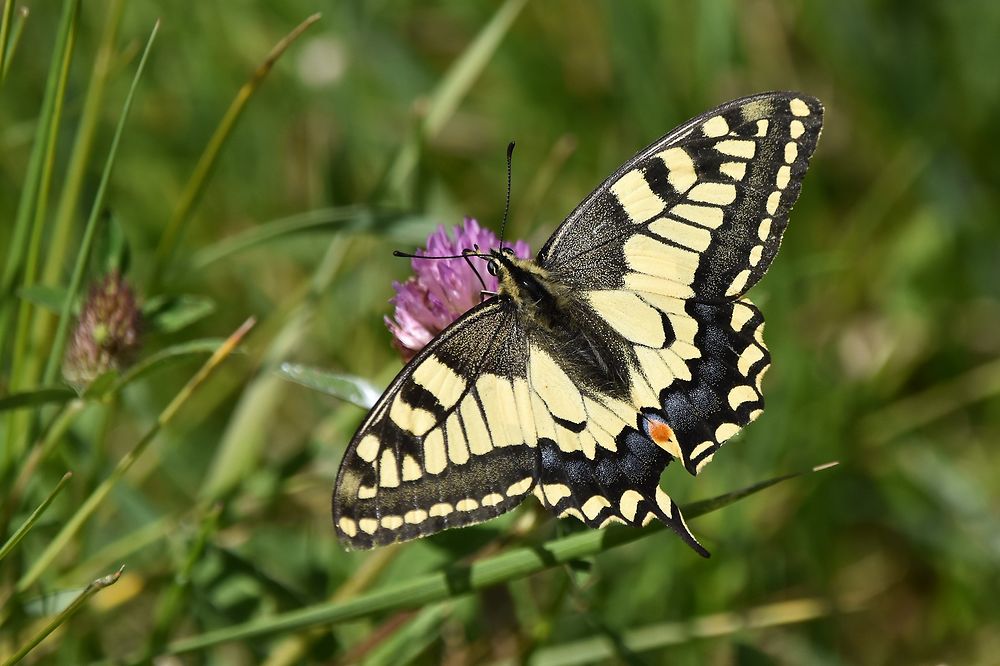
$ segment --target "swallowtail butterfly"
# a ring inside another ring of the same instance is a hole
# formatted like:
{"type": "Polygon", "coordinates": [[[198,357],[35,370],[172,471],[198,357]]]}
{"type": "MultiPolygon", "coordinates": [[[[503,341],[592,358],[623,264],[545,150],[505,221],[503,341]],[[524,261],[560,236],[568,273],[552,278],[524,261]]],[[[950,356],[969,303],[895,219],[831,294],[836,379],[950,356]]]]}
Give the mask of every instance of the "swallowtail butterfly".
{"type": "Polygon", "coordinates": [[[609,177],[564,220],[533,261],[519,259],[503,247],[489,250],[489,269],[499,277],[499,293],[468,311],[433,340],[403,368],[368,415],[346,450],[333,495],[333,519],[338,536],[352,548],[371,548],[488,520],[516,507],[531,493],[559,517],[571,516],[597,529],[616,522],[636,526],[660,519],[701,555],[708,553],[689,532],[677,505],[658,487],[662,470],[675,458],[691,474],[699,473],[723,444],[763,412],[761,382],[771,358],[762,340],[763,314],[743,295],[762,277],[776,253],[821,130],[823,110],[819,100],[794,92],[769,92],[731,101],[690,120],[642,150],[609,177]]]}

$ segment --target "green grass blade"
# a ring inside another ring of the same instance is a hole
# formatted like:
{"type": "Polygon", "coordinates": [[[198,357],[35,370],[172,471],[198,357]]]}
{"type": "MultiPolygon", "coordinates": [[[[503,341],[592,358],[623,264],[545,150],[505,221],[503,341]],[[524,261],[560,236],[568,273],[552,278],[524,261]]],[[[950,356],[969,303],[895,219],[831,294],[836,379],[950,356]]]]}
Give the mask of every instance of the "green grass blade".
{"type": "Polygon", "coordinates": [[[49,285],[59,284],[61,278],[67,252],[73,237],[73,224],[98,128],[102,115],[104,98],[115,57],[119,30],[124,4],[123,0],[112,0],[106,4],[105,25],[98,43],[81,115],[61,193],[56,207],[47,260],[42,272],[42,282],[49,285]]]}
{"type": "Polygon", "coordinates": [[[55,403],[64,403],[76,397],[76,393],[64,387],[48,387],[7,395],[0,398],[0,412],[55,403]]]}
{"type": "Polygon", "coordinates": [[[374,210],[365,206],[346,206],[319,209],[258,225],[195,252],[192,261],[192,269],[197,271],[234,254],[290,236],[319,231],[362,231],[378,229],[383,235],[394,226],[424,219],[408,213],[374,210]]]}
{"type": "Polygon", "coordinates": [[[251,318],[236,330],[188,382],[159,415],[156,422],[118,463],[106,479],[96,488],[71,517],[30,568],[17,583],[17,589],[22,592],[34,584],[97,509],[114,487],[164,427],[168,425],[178,411],[213,372],[233,351],[255,323],[251,318]]]}
{"type": "Polygon", "coordinates": [[[70,283],[60,314],[55,336],[46,367],[44,377],[46,383],[53,383],[58,375],[72,318],[71,312],[77,296],[80,292],[94,237],[102,212],[122,133],[129,114],[137,87],[159,28],[159,22],[156,22],[151,31],[128,92],[115,130],[109,151],[80,246],[70,283]]]}
{"type": "MultiPolygon", "coordinates": [[[[453,565],[384,590],[379,590],[342,602],[317,605],[176,641],[168,645],[168,653],[178,653],[201,649],[223,642],[300,629],[319,624],[330,624],[354,620],[373,614],[397,609],[418,607],[526,576],[576,560],[594,555],[662,531],[665,527],[659,523],[642,528],[613,527],[602,530],[589,530],[539,545],[516,548],[491,558],[468,565],[453,565]]],[[[691,519],[720,508],[777,483],[829,467],[824,465],[802,472],[786,475],[683,508],[684,515],[691,519]]]]}
{"type": "Polygon", "coordinates": [[[169,268],[178,244],[194,210],[214,170],[221,152],[248,103],[278,60],[292,43],[307,29],[321,17],[314,13],[279,41],[251,77],[240,89],[209,141],[184,189],[179,202],[161,237],[155,253],[150,291],[155,292],[164,271],[169,268]]]}
{"type": "Polygon", "coordinates": [[[182,343],[165,348],[145,358],[131,367],[106,391],[106,395],[116,394],[133,382],[158,369],[174,362],[188,357],[206,354],[213,354],[226,341],[220,338],[205,338],[182,343]]]}
{"type": "Polygon", "coordinates": [[[12,31],[8,34],[10,14],[13,10],[15,2],[11,0],[5,3],[5,11],[0,28],[0,72],[0,85],[5,80],[22,35],[29,13],[28,7],[21,7],[18,12],[17,18],[12,31]]]}
{"type": "Polygon", "coordinates": [[[115,573],[92,581],[77,598],[64,609],[49,623],[42,628],[15,652],[8,660],[4,662],[4,666],[9,666],[17,663],[56,629],[68,621],[83,605],[88,599],[101,590],[117,582],[124,569],[124,565],[115,573]]]}
{"type": "Polygon", "coordinates": [[[0,561],[2,561],[9,553],[26,535],[43,514],[50,504],[61,491],[72,476],[72,472],[67,472],[45,499],[32,513],[7,541],[0,549],[0,561]]]}
{"type": "Polygon", "coordinates": [[[435,136],[454,114],[462,100],[488,64],[503,39],[526,4],[528,0],[506,0],[470,45],[452,65],[431,95],[422,122],[410,140],[403,145],[387,172],[384,185],[391,199],[402,198],[408,181],[417,164],[421,145],[427,139],[435,136]]]}
{"type": "Polygon", "coordinates": [[[288,380],[346,401],[365,409],[371,408],[382,392],[367,380],[355,376],[332,372],[299,364],[289,363],[282,363],[275,373],[288,380]]]}

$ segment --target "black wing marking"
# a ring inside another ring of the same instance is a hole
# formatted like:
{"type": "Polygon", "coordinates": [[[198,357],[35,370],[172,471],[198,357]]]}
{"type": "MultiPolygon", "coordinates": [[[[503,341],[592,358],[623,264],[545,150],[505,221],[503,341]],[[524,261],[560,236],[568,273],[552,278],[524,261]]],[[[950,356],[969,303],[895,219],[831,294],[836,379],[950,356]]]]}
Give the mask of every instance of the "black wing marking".
{"type": "Polygon", "coordinates": [[[333,520],[340,539],[353,548],[366,548],[417,538],[446,529],[478,523],[499,515],[518,505],[534,487],[538,460],[536,442],[526,436],[521,424],[532,420],[527,408],[523,334],[508,299],[498,297],[472,309],[432,341],[399,374],[379,400],[350,443],[341,464],[333,496],[333,520]]]}

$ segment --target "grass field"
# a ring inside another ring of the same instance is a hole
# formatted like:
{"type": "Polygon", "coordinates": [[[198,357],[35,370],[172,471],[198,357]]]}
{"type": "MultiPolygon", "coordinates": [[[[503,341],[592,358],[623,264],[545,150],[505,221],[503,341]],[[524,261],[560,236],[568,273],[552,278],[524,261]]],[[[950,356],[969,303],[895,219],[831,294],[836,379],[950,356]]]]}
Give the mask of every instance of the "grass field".
{"type": "Polygon", "coordinates": [[[7,0],[0,22],[0,659],[27,663],[398,664],[995,664],[1000,646],[1000,127],[1000,5],[992,2],[638,2],[543,0],[401,2],[196,2],[7,0]],[[774,266],[750,295],[765,313],[773,365],[765,382],[768,410],[695,479],[673,464],[662,483],[693,518],[690,526],[714,556],[705,561],[664,529],[590,531],[538,511],[534,501],[493,522],[375,551],[345,552],[330,526],[330,492],[347,442],[364,416],[364,392],[384,387],[402,365],[383,322],[393,285],[411,270],[392,250],[414,251],[438,225],[454,227],[467,215],[498,230],[505,194],[504,147],[516,138],[509,237],[526,239],[536,251],[575,204],[636,150],[695,114],[738,96],[773,89],[802,90],[827,105],[824,132],[774,266]],[[132,332],[132,314],[84,307],[88,292],[116,270],[133,291],[143,322],[132,332]],[[95,311],[102,337],[127,329],[135,339],[122,361],[89,357],[73,323],[95,311]],[[743,498],[726,494],[834,460],[838,467],[794,477],[743,498]]]}

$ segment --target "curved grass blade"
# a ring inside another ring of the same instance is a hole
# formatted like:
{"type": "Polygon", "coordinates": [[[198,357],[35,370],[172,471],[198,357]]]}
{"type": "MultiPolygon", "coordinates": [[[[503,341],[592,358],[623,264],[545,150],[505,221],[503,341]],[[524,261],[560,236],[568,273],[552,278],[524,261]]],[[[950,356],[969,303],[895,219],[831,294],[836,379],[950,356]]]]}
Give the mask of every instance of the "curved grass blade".
{"type": "Polygon", "coordinates": [[[47,404],[67,402],[77,396],[75,392],[64,387],[48,387],[12,394],[0,398],[0,412],[29,407],[36,407],[47,404]]]}
{"type": "Polygon", "coordinates": [[[182,193],[178,204],[160,239],[154,258],[153,271],[150,281],[150,291],[155,292],[164,271],[168,269],[173,260],[177,245],[210,178],[223,148],[247,104],[278,60],[292,43],[307,29],[322,16],[318,13],[310,16],[279,41],[238,92],[209,141],[182,193]]]}
{"type": "Polygon", "coordinates": [[[0,561],[2,561],[11,550],[19,543],[35,524],[72,476],[72,472],[66,472],[56,486],[37,508],[32,513],[11,537],[7,541],[0,549],[0,561]]]}
{"type": "Polygon", "coordinates": [[[151,372],[173,362],[187,357],[214,353],[226,340],[219,338],[206,338],[187,342],[165,348],[149,356],[132,366],[116,380],[104,394],[113,394],[121,391],[124,387],[151,372]]]}
{"type": "MultiPolygon", "coordinates": [[[[346,601],[316,605],[179,640],[168,645],[168,653],[180,653],[201,649],[224,642],[301,629],[321,624],[332,624],[362,618],[372,614],[425,605],[526,576],[644,538],[666,528],[658,523],[640,529],[613,527],[602,530],[590,530],[535,546],[519,547],[486,560],[466,565],[453,565],[384,590],[378,590],[346,601]]],[[[683,508],[683,512],[690,519],[718,509],[780,482],[831,467],[832,463],[759,483],[706,501],[698,502],[683,508]]]]}
{"type": "Polygon", "coordinates": [[[45,382],[50,383],[54,381],[59,372],[68,335],[72,308],[82,284],[85,270],[90,256],[90,251],[101,214],[124,126],[129,114],[137,87],[159,28],[158,20],[152,29],[128,92],[113,136],[108,155],[80,245],[69,287],[63,302],[54,340],[44,374],[45,382]]]}
{"type": "Polygon", "coordinates": [[[366,380],[356,376],[331,372],[324,370],[294,363],[282,363],[275,373],[288,380],[341,399],[365,409],[370,409],[376,402],[382,391],[366,380]]]}
{"type": "Polygon", "coordinates": [[[4,666],[9,666],[17,663],[56,629],[70,619],[82,606],[89,598],[101,590],[117,582],[124,570],[124,564],[120,569],[113,574],[94,580],[64,609],[48,624],[39,631],[23,645],[8,660],[4,662],[4,666]]]}

